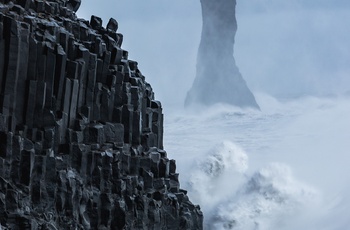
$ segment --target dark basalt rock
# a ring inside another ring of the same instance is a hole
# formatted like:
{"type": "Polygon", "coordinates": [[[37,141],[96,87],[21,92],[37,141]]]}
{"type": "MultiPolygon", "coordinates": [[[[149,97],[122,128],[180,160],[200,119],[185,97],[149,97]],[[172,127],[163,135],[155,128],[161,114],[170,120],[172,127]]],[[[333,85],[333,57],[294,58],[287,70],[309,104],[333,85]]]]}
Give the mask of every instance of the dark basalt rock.
{"type": "Polygon", "coordinates": [[[76,17],[75,13],[81,4],[81,0],[16,0],[10,1],[0,0],[0,229],[202,229],[203,217],[199,207],[191,203],[184,190],[180,189],[175,161],[167,158],[166,152],[163,148],[163,116],[161,103],[155,100],[151,86],[146,82],[135,61],[128,60],[128,52],[120,48],[124,37],[117,32],[118,24],[115,19],[111,19],[106,28],[102,28],[102,19],[92,15],[90,22],[76,17]]]}
{"type": "Polygon", "coordinates": [[[198,52],[197,61],[196,76],[193,84],[187,95],[185,102],[185,106],[190,106],[194,104],[211,105],[218,103],[224,103],[234,105],[234,106],[259,108],[252,93],[248,87],[237,67],[233,55],[234,38],[237,30],[237,25],[235,13],[236,0],[201,0],[202,14],[203,22],[201,40],[198,52]]]}

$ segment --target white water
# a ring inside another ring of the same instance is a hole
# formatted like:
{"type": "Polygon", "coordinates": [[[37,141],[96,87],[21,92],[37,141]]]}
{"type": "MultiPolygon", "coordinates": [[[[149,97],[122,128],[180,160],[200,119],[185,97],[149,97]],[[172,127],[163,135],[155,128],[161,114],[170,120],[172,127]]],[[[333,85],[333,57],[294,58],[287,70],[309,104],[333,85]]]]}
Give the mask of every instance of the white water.
{"type": "Polygon", "coordinates": [[[130,57],[138,61],[140,69],[152,86],[158,99],[163,103],[165,118],[165,148],[170,158],[176,159],[182,187],[189,190],[189,196],[194,203],[200,204],[205,216],[206,229],[219,229],[294,230],[350,230],[350,166],[350,76],[349,1],[343,0],[285,0],[237,0],[237,12],[238,28],[235,45],[235,57],[239,68],[248,85],[254,91],[262,112],[245,110],[219,105],[208,109],[198,108],[190,113],[181,109],[187,91],[190,87],[195,75],[196,57],[201,31],[200,0],[171,0],[126,1],[104,0],[96,7],[96,0],[84,0],[78,14],[87,19],[93,14],[103,17],[105,26],[110,16],[116,18],[120,24],[119,32],[125,35],[123,48],[129,51],[130,57]],[[280,101],[255,91],[277,96],[296,96],[301,98],[280,101]],[[344,95],[325,98],[309,97],[300,97],[304,95],[338,95],[344,95]]]}
{"type": "Polygon", "coordinates": [[[350,98],[345,96],[334,98],[302,98],[284,102],[279,102],[268,96],[258,95],[258,100],[262,108],[262,112],[238,109],[231,107],[219,106],[188,112],[175,110],[165,114],[165,147],[170,157],[176,159],[182,187],[188,190],[190,198],[194,203],[200,204],[204,213],[206,229],[240,229],[244,230],[257,229],[261,230],[282,229],[316,229],[321,230],[348,229],[350,225],[350,200],[347,198],[350,190],[350,98]]]}

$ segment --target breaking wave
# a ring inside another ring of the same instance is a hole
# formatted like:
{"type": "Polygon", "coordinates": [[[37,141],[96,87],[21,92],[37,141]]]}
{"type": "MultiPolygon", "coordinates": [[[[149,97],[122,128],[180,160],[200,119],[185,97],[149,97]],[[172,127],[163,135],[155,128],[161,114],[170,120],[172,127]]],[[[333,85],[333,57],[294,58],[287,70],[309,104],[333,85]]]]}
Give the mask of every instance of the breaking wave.
{"type": "Polygon", "coordinates": [[[310,205],[310,202],[316,202],[319,195],[316,190],[296,180],[290,168],[286,165],[279,163],[272,163],[248,176],[248,157],[244,150],[232,142],[224,141],[210,150],[204,159],[198,162],[190,177],[190,191],[194,200],[200,203],[205,213],[210,215],[205,216],[205,225],[206,229],[215,229],[219,230],[236,229],[248,230],[251,229],[280,229],[283,224],[283,219],[289,215],[295,215],[298,211],[310,205]]]}
{"type": "Polygon", "coordinates": [[[350,173],[348,165],[350,161],[349,149],[350,125],[350,97],[328,98],[303,98],[282,102],[269,97],[260,97],[258,99],[263,112],[252,111],[222,106],[213,107],[193,114],[179,113],[167,118],[165,140],[166,148],[176,160],[182,186],[187,189],[190,199],[195,203],[200,205],[204,214],[205,230],[293,230],[297,229],[324,230],[344,230],[350,226],[350,219],[348,213],[350,202],[348,195],[350,191],[349,177],[350,173]]]}

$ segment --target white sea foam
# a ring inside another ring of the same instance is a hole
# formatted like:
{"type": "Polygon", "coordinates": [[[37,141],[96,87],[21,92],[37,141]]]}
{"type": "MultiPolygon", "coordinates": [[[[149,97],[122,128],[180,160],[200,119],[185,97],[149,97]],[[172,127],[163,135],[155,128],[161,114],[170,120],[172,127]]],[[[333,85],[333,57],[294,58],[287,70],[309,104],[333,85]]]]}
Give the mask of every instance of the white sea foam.
{"type": "Polygon", "coordinates": [[[278,163],[274,163],[254,173],[240,189],[234,193],[230,200],[223,201],[218,207],[213,219],[208,221],[207,229],[214,229],[283,229],[283,225],[287,225],[289,216],[295,215],[297,212],[318,199],[317,191],[297,181],[293,176],[289,167],[278,163]]]}
{"type": "Polygon", "coordinates": [[[349,97],[327,98],[317,98],[311,97],[282,102],[262,94],[258,97],[263,112],[257,112],[229,107],[217,106],[194,114],[182,113],[172,114],[166,118],[165,147],[171,157],[176,158],[182,187],[188,190],[191,201],[201,205],[205,219],[205,229],[274,230],[316,229],[323,230],[345,229],[350,223],[347,212],[350,206],[350,201],[347,197],[350,190],[349,178],[350,170],[347,166],[350,159],[349,151],[350,147],[350,102],[349,97]]]}
{"type": "Polygon", "coordinates": [[[316,200],[318,195],[316,191],[297,181],[292,174],[291,170],[288,166],[278,163],[272,163],[249,176],[247,175],[248,163],[248,156],[241,148],[229,141],[225,141],[215,146],[203,159],[201,159],[191,173],[189,189],[194,201],[201,204],[205,215],[205,225],[207,229],[275,229],[275,224],[281,225],[283,222],[281,217],[294,213],[305,205],[309,205],[311,201],[316,200]]]}
{"type": "Polygon", "coordinates": [[[195,200],[199,203],[205,202],[204,209],[211,209],[224,199],[230,197],[233,191],[237,190],[243,181],[244,174],[248,167],[248,156],[241,148],[229,141],[225,141],[212,148],[207,154],[207,155],[197,161],[190,175],[189,184],[195,200]]]}
{"type": "Polygon", "coordinates": [[[86,0],[78,13],[87,18],[94,14],[104,17],[104,22],[114,16],[120,23],[120,31],[126,37],[123,47],[138,61],[140,69],[156,93],[156,98],[163,103],[165,115],[164,145],[170,157],[176,159],[182,187],[188,189],[191,200],[201,205],[207,223],[213,223],[208,229],[218,229],[231,226],[235,229],[304,230],[344,230],[350,227],[350,200],[347,196],[350,192],[350,140],[349,55],[349,33],[344,28],[349,27],[349,8],[344,1],[311,0],[302,2],[297,0],[240,1],[237,5],[238,32],[236,37],[235,56],[240,71],[253,91],[260,91],[275,95],[296,96],[348,92],[348,97],[318,98],[314,97],[300,98],[282,102],[270,96],[254,93],[262,112],[251,111],[220,105],[206,109],[197,107],[192,114],[179,108],[195,76],[196,58],[201,28],[200,1],[130,1],[124,2],[122,7],[116,6],[116,1],[107,0],[97,9],[94,0],[86,0]],[[239,156],[248,155],[245,170],[240,171],[233,166],[220,169],[217,177],[210,177],[203,169],[203,165],[221,165],[221,160],[214,155],[219,146],[227,146],[228,142],[241,150],[233,152],[239,156]],[[270,194],[273,190],[279,199],[265,199],[261,191],[270,194]],[[259,184],[258,189],[246,192],[252,182],[259,184]],[[292,7],[301,4],[301,8],[292,7]],[[228,140],[225,145],[222,140],[228,140]]]}

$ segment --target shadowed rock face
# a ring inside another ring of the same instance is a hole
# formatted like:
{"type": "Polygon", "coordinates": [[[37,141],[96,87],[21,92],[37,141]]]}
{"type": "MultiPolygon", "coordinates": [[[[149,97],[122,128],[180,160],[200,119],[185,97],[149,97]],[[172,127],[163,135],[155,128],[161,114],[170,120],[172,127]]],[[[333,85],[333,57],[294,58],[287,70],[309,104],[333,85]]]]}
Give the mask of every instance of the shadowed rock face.
{"type": "Polygon", "coordinates": [[[186,194],[180,187],[175,161],[167,158],[167,154],[163,147],[163,116],[161,103],[155,100],[153,91],[138,68],[137,62],[128,59],[128,52],[121,48],[123,36],[117,32],[118,24],[113,18],[103,28],[101,18],[94,16],[89,21],[77,18],[75,13],[80,6],[81,0],[0,0],[0,229],[118,229],[122,230],[145,229],[202,229],[203,218],[199,206],[193,205],[186,194]]]}
{"type": "Polygon", "coordinates": [[[225,103],[243,107],[252,107],[259,108],[252,93],[247,86],[236,65],[233,56],[233,51],[234,39],[237,28],[237,24],[235,16],[235,12],[236,0],[219,0],[215,1],[209,0],[201,0],[203,25],[202,30],[201,40],[198,52],[197,61],[197,70],[196,77],[193,84],[186,97],[185,106],[189,106],[196,103],[200,104],[209,105],[217,103],[225,103]]]}

